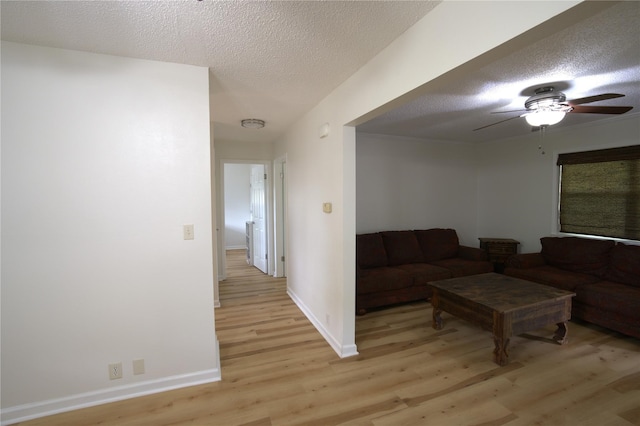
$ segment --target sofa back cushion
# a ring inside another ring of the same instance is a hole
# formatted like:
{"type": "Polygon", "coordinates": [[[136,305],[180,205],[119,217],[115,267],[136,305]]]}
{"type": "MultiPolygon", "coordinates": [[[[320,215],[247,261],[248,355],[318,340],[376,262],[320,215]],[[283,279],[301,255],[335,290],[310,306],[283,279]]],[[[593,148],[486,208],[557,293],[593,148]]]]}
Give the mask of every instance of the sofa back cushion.
{"type": "Polygon", "coordinates": [[[640,246],[634,246],[617,243],[610,253],[610,261],[609,268],[604,276],[607,280],[640,287],[640,246]]]}
{"type": "Polygon", "coordinates": [[[387,231],[382,233],[385,249],[387,253],[388,262],[389,266],[393,266],[405,264],[419,263],[424,261],[422,253],[415,234],[413,231],[387,231]]]}
{"type": "Polygon", "coordinates": [[[542,250],[541,252],[547,264],[566,270],[574,272],[585,273],[602,277],[606,272],[609,259],[609,253],[615,244],[612,240],[594,240],[576,237],[541,237],[542,250]]]}
{"type": "Polygon", "coordinates": [[[414,231],[423,254],[425,262],[437,261],[455,257],[458,255],[459,242],[457,234],[454,229],[449,229],[433,228],[435,229],[421,230],[414,231]]]}
{"type": "Polygon", "coordinates": [[[356,235],[356,262],[360,268],[365,269],[388,266],[387,255],[381,233],[371,233],[369,234],[364,234],[356,235]]]}

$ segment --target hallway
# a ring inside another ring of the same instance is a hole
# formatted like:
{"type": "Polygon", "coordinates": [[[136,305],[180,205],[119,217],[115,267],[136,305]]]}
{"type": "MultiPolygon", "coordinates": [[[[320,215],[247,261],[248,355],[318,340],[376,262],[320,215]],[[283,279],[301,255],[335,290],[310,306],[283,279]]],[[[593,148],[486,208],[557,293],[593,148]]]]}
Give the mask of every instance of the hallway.
{"type": "Polygon", "coordinates": [[[244,299],[269,295],[278,294],[286,296],[286,278],[275,278],[261,272],[258,268],[248,265],[246,261],[246,251],[243,249],[226,250],[226,272],[227,278],[223,281],[219,281],[219,293],[220,301],[222,306],[228,306],[231,304],[250,302],[244,299]]]}

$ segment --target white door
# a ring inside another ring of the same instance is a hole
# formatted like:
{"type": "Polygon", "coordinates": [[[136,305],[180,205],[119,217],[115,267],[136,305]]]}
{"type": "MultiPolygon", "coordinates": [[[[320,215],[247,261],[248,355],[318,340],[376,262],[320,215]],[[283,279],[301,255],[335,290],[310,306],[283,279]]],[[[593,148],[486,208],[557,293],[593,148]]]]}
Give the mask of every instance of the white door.
{"type": "Polygon", "coordinates": [[[266,205],[266,187],[265,182],[266,178],[265,167],[264,165],[255,164],[251,166],[251,212],[253,224],[253,265],[265,273],[268,273],[267,250],[267,236],[266,205]]]}

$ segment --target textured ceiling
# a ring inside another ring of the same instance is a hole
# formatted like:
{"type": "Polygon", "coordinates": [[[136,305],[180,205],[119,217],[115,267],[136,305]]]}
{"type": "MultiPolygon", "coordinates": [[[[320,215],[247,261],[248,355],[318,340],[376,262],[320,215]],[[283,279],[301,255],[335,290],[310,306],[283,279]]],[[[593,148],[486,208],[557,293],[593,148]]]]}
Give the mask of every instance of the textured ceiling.
{"type": "Polygon", "coordinates": [[[211,117],[215,124],[216,137],[247,141],[270,141],[433,8],[440,2],[402,1],[238,1],[9,1],[3,0],[1,6],[2,40],[75,50],[210,67],[211,117]],[[259,118],[267,121],[267,126],[259,131],[240,128],[242,118],[259,118]]]}
{"type": "MultiPolygon", "coordinates": [[[[210,67],[211,113],[217,138],[261,142],[271,141],[408,28],[436,6],[438,2],[408,1],[137,1],[10,1],[2,0],[2,39],[24,43],[210,67]],[[242,118],[261,118],[268,126],[259,130],[242,129],[239,123],[242,118]]],[[[538,87],[552,83],[570,99],[610,92],[621,93],[627,96],[589,105],[629,105],[635,108],[627,114],[640,114],[640,1],[598,3],[588,7],[589,13],[568,12],[557,18],[564,24],[534,29],[454,71],[427,84],[411,102],[358,126],[358,131],[442,140],[480,142],[527,134],[531,130],[522,117],[477,131],[473,129],[514,116],[510,114],[491,114],[496,111],[522,109],[525,99],[538,87]]],[[[612,117],[608,115],[569,114],[562,122],[549,130],[612,117]]],[[[478,35],[499,24],[501,18],[496,16],[496,22],[478,22],[478,35]]]]}
{"type": "MultiPolygon", "coordinates": [[[[524,109],[524,101],[539,87],[551,85],[565,93],[568,100],[605,93],[621,93],[624,97],[588,104],[592,106],[634,106],[628,114],[640,114],[640,2],[629,1],[620,3],[610,2],[598,5],[588,17],[573,21],[570,25],[535,38],[524,45],[516,39],[499,48],[499,57],[479,67],[472,67],[461,77],[432,82],[417,99],[359,126],[358,131],[451,141],[482,142],[531,133],[531,128],[522,117],[480,130],[473,129],[520,115],[516,113],[496,114],[492,112],[524,109]]],[[[548,131],[597,120],[610,119],[615,115],[569,113],[561,123],[550,127],[548,131]]]]}

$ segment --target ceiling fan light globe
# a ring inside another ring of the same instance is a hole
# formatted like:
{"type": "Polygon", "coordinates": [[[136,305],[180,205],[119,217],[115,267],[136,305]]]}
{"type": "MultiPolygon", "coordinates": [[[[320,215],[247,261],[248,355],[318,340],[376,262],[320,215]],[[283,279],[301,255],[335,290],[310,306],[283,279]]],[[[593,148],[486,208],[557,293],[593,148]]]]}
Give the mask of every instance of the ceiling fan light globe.
{"type": "Polygon", "coordinates": [[[561,111],[538,110],[526,115],[525,118],[528,124],[535,127],[546,126],[553,125],[559,123],[565,117],[565,112],[561,111]]]}

